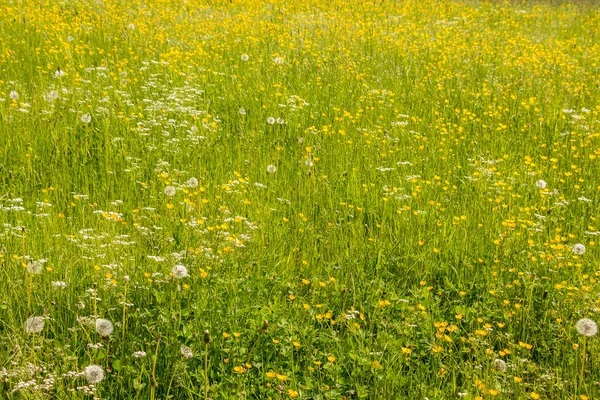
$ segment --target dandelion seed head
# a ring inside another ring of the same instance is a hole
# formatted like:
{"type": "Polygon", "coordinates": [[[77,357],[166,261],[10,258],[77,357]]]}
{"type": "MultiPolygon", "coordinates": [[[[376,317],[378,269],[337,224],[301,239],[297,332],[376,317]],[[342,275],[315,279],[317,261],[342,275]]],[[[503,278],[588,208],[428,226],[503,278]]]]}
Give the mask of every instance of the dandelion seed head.
{"type": "Polygon", "coordinates": [[[42,331],[45,325],[44,319],[41,317],[36,316],[32,316],[27,319],[24,326],[27,333],[38,333],[42,331]]]}
{"type": "Polygon", "coordinates": [[[586,252],[586,248],[584,244],[579,243],[572,246],[572,252],[577,255],[582,255],[586,252]]]}
{"type": "Polygon", "coordinates": [[[16,101],[19,99],[19,94],[15,91],[11,91],[9,94],[10,99],[16,101]]]}
{"type": "Polygon", "coordinates": [[[81,122],[87,124],[91,122],[91,115],[88,113],[87,113],[81,116],[81,122]]]}
{"type": "Polygon", "coordinates": [[[100,382],[104,379],[104,371],[101,366],[95,365],[88,365],[84,370],[84,374],[86,379],[89,384],[96,384],[100,382]]]}
{"type": "Polygon", "coordinates": [[[507,368],[505,361],[501,359],[495,359],[493,362],[494,369],[498,371],[500,371],[504,373],[506,372],[506,368],[507,368]]]}
{"type": "Polygon", "coordinates": [[[277,171],[277,167],[275,165],[271,164],[267,166],[267,172],[270,173],[275,173],[277,171]]]}
{"type": "Polygon", "coordinates": [[[175,279],[180,279],[184,278],[188,276],[188,272],[187,268],[183,265],[175,265],[172,269],[172,273],[175,279]]]}
{"type": "Polygon", "coordinates": [[[584,318],[579,320],[576,323],[576,328],[578,333],[584,336],[591,337],[596,335],[598,331],[597,323],[592,320],[587,318],[584,318]]]}
{"type": "Polygon", "coordinates": [[[248,61],[249,59],[249,55],[244,53],[245,54],[242,54],[240,58],[241,58],[242,61],[248,61]]]}
{"type": "Polygon", "coordinates": [[[547,185],[546,181],[542,180],[537,180],[535,184],[537,188],[541,189],[545,189],[547,185]]]}
{"type": "Polygon", "coordinates": [[[187,182],[188,187],[193,188],[199,187],[198,186],[199,182],[197,178],[193,177],[191,177],[187,182]]]}
{"type": "Polygon", "coordinates": [[[267,118],[267,122],[269,125],[273,125],[276,121],[274,117],[269,117],[267,118]]]}
{"type": "Polygon", "coordinates": [[[114,328],[112,322],[106,319],[97,319],[95,325],[96,331],[103,337],[109,336],[112,333],[114,328]]]}
{"type": "Polygon", "coordinates": [[[183,357],[187,359],[189,359],[193,357],[193,353],[191,349],[187,346],[183,344],[180,347],[180,351],[183,357]]]}
{"type": "Polygon", "coordinates": [[[166,186],[164,189],[164,194],[171,197],[175,195],[176,191],[175,187],[171,186],[166,186]]]}
{"type": "Polygon", "coordinates": [[[41,273],[43,269],[42,263],[38,261],[29,261],[27,264],[27,269],[28,273],[35,275],[37,275],[41,273]]]}

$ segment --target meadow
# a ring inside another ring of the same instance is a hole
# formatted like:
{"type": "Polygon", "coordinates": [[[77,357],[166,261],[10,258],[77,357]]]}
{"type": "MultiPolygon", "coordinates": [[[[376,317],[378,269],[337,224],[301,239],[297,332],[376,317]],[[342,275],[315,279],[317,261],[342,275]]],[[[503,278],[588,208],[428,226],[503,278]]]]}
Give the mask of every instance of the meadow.
{"type": "Polygon", "coordinates": [[[600,25],[600,5],[593,2],[431,0],[1,0],[0,11],[0,399],[70,399],[589,399],[600,398],[600,347],[596,323],[600,321],[600,25]]]}

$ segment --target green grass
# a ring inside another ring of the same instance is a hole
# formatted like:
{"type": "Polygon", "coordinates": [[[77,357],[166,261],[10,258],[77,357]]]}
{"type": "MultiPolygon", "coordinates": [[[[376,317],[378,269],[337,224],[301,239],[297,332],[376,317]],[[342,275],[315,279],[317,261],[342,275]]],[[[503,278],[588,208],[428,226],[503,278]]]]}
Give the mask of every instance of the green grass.
{"type": "Polygon", "coordinates": [[[82,0],[0,1],[0,338],[0,399],[231,399],[405,399],[591,399],[600,397],[599,338],[579,336],[574,324],[583,317],[599,321],[600,292],[597,242],[600,193],[600,10],[594,3],[438,1],[406,2],[312,1],[82,0]],[[106,376],[97,385],[89,385],[82,371],[89,365],[101,366],[106,376]],[[45,318],[42,332],[27,334],[24,323],[31,315],[45,318]],[[94,325],[98,317],[113,323],[112,334],[101,338],[94,325]],[[189,275],[177,280],[171,269],[184,264],[189,275]],[[573,254],[577,243],[586,245],[585,254],[573,254]],[[181,345],[189,346],[194,356],[184,357],[181,345]]]}

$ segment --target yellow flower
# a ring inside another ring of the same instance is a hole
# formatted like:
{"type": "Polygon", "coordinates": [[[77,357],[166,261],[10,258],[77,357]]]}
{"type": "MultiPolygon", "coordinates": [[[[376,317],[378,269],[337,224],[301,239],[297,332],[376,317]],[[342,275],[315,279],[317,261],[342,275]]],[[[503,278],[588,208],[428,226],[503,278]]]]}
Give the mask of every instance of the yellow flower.
{"type": "Polygon", "coordinates": [[[288,394],[291,398],[295,398],[298,397],[298,392],[292,389],[289,389],[287,393],[288,393],[288,394]]]}
{"type": "Polygon", "coordinates": [[[233,371],[240,374],[245,372],[245,370],[243,366],[235,366],[233,369],[233,371]]]}
{"type": "Polygon", "coordinates": [[[540,399],[540,395],[534,392],[531,392],[530,395],[531,398],[535,400],[536,400],[540,399]]]}
{"type": "Polygon", "coordinates": [[[336,357],[332,355],[331,355],[327,357],[328,361],[332,363],[334,363],[336,361],[336,357]]]}
{"type": "Polygon", "coordinates": [[[289,378],[285,375],[281,374],[277,374],[276,376],[279,381],[285,381],[289,378]]]}
{"type": "Polygon", "coordinates": [[[412,353],[412,350],[410,348],[402,347],[401,352],[402,350],[402,354],[404,354],[408,355],[412,353]]]}
{"type": "Polygon", "coordinates": [[[379,369],[381,366],[380,362],[376,360],[371,363],[372,368],[377,369],[379,369]]]}
{"type": "Polygon", "coordinates": [[[265,375],[268,379],[272,379],[276,377],[277,375],[274,371],[270,371],[265,374],[265,375]]]}

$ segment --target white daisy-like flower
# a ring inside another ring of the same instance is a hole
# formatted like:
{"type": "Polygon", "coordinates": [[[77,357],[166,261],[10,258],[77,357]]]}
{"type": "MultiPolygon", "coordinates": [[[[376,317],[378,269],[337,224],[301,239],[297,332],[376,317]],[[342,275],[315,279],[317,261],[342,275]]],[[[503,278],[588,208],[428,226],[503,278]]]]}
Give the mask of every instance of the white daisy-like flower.
{"type": "Polygon", "coordinates": [[[241,55],[241,60],[244,61],[248,61],[249,59],[249,55],[244,53],[244,54],[241,55]]]}
{"type": "Polygon", "coordinates": [[[187,268],[183,265],[175,265],[172,269],[172,273],[175,279],[180,279],[184,278],[188,276],[188,272],[187,268]]]}
{"type": "Polygon", "coordinates": [[[95,325],[96,331],[103,337],[109,336],[113,331],[114,329],[112,322],[106,319],[97,319],[95,325]]]}
{"type": "Polygon", "coordinates": [[[542,180],[537,180],[535,184],[537,188],[541,189],[545,189],[547,185],[546,181],[542,180]]]}
{"type": "Polygon", "coordinates": [[[96,384],[100,382],[104,379],[104,371],[101,366],[95,365],[88,365],[84,370],[84,374],[86,379],[89,384],[96,384]]]}
{"type": "Polygon", "coordinates": [[[266,167],[268,173],[275,173],[277,171],[277,167],[275,165],[271,164],[267,166],[267,169],[266,167]]]}
{"type": "Polygon", "coordinates": [[[274,117],[269,117],[267,118],[267,122],[269,125],[273,125],[275,122],[276,121],[274,117]]]}
{"type": "Polygon", "coordinates": [[[31,334],[32,333],[38,333],[42,331],[45,325],[44,319],[41,317],[33,316],[28,318],[25,322],[24,327],[26,332],[31,334]]]}
{"type": "Polygon", "coordinates": [[[572,252],[577,255],[582,255],[586,252],[586,248],[584,244],[579,243],[572,246],[572,252]]]}
{"type": "Polygon", "coordinates": [[[81,116],[81,122],[85,123],[86,124],[90,123],[92,118],[91,119],[91,115],[88,113],[87,113],[81,116]]]}
{"type": "Polygon", "coordinates": [[[175,195],[176,191],[175,187],[171,186],[166,186],[164,189],[165,196],[166,195],[171,197],[175,195]]]}
{"type": "Polygon", "coordinates": [[[19,99],[19,94],[15,91],[11,91],[9,94],[10,99],[16,101],[19,99]]]}
{"type": "Polygon", "coordinates": [[[583,319],[578,320],[576,324],[576,328],[579,334],[589,337],[595,336],[597,334],[598,330],[597,323],[592,320],[587,318],[583,318],[583,319]]]}
{"type": "Polygon", "coordinates": [[[136,358],[143,358],[147,356],[146,352],[142,351],[137,351],[133,353],[133,357],[136,358]]]}
{"type": "Polygon", "coordinates": [[[187,181],[187,185],[191,188],[195,188],[198,187],[199,182],[197,178],[193,177],[192,177],[187,181]]]}
{"type": "Polygon", "coordinates": [[[193,357],[193,353],[191,349],[187,346],[183,344],[180,347],[180,351],[183,357],[189,359],[193,357]]]}
{"type": "Polygon", "coordinates": [[[60,281],[53,281],[55,282],[51,282],[52,287],[62,289],[66,289],[67,285],[66,282],[60,281]]]}
{"type": "Polygon", "coordinates": [[[37,275],[41,273],[43,269],[42,263],[38,261],[29,261],[27,264],[27,272],[34,275],[37,275]]]}

